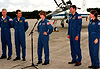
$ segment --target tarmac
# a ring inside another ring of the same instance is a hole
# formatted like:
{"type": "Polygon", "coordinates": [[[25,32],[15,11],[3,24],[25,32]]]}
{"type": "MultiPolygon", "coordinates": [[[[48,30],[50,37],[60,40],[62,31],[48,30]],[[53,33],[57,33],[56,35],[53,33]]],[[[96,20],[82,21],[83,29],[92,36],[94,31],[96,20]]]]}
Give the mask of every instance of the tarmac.
{"type": "MultiPolygon", "coordinates": [[[[50,52],[50,64],[46,65],[39,64],[41,65],[35,66],[39,69],[88,69],[88,66],[92,65],[91,64],[91,62],[89,54],[88,39],[88,27],[87,29],[89,21],[86,21],[86,19],[83,19],[83,27],[81,31],[81,43],[82,59],[82,65],[78,66],[74,66],[74,64],[68,64],[69,60],[70,62],[72,58],[71,57],[70,42],[68,38],[67,39],[68,25],[69,24],[65,23],[65,27],[63,29],[60,24],[60,20],[57,22],[56,27],[58,27],[59,32],[54,32],[50,35],[49,46],[50,50],[49,48],[50,52]]],[[[36,21],[36,19],[27,19],[29,26],[29,28],[27,32],[26,33],[26,61],[22,61],[22,59],[17,61],[13,61],[13,60],[16,56],[15,44],[14,33],[14,29],[11,29],[11,33],[12,43],[13,52],[12,59],[10,60],[4,59],[0,59],[0,69],[37,69],[34,67],[30,67],[26,68],[27,66],[31,66],[32,64],[31,48],[32,50],[31,43],[31,36],[29,36],[29,34],[34,25],[36,21]]],[[[38,32],[35,31],[36,29],[37,31],[37,27],[35,27],[35,28],[33,35],[33,53],[34,64],[36,65],[38,61],[37,50],[38,33],[38,32]]],[[[0,42],[0,57],[2,54],[2,50],[1,39],[0,42]]],[[[44,59],[45,55],[44,57],[44,51],[43,54],[43,61],[44,63],[44,59]]],[[[51,24],[53,21],[54,20],[50,20],[51,24]]],[[[99,53],[99,58],[100,56],[100,51],[99,53]]],[[[1,37],[1,33],[0,34],[0,39],[1,37]]],[[[22,50],[21,53],[22,55],[22,50]]],[[[1,31],[1,28],[0,30],[1,31]]],[[[8,55],[8,52],[7,53],[8,55]]]]}

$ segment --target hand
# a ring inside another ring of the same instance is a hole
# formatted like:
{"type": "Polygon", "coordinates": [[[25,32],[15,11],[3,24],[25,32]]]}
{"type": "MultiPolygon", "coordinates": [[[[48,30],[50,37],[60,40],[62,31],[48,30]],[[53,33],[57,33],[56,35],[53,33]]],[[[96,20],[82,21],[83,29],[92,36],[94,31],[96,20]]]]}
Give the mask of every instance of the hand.
{"type": "Polygon", "coordinates": [[[76,36],[75,39],[75,41],[78,41],[79,36],[76,36]]]}
{"type": "Polygon", "coordinates": [[[98,43],[98,39],[96,38],[94,42],[96,45],[98,43]]]}
{"type": "Polygon", "coordinates": [[[67,37],[69,40],[70,36],[70,35],[68,35],[67,37]]]}
{"type": "Polygon", "coordinates": [[[44,32],[43,35],[47,35],[47,32],[44,32]]]}

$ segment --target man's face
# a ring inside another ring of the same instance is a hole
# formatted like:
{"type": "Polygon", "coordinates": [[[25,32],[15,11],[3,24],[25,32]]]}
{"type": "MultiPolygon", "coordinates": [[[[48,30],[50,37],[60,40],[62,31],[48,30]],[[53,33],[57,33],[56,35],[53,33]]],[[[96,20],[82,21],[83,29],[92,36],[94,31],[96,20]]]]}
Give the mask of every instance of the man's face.
{"type": "Polygon", "coordinates": [[[16,15],[18,16],[16,17],[21,17],[22,16],[22,12],[18,12],[16,15]]]}
{"type": "Polygon", "coordinates": [[[75,9],[74,10],[72,6],[70,9],[71,14],[72,13],[76,10],[75,9]]]}
{"type": "Polygon", "coordinates": [[[5,16],[6,16],[7,12],[4,10],[3,12],[2,10],[2,15],[5,16]]]}

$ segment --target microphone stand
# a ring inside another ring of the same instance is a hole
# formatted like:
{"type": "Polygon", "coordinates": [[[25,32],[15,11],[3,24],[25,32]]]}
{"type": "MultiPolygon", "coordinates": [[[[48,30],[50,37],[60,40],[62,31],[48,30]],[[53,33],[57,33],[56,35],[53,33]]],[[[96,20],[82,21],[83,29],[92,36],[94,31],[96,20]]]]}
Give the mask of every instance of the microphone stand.
{"type": "Polygon", "coordinates": [[[37,69],[39,68],[35,67],[39,65],[34,65],[33,58],[33,33],[34,29],[37,24],[39,20],[38,18],[33,28],[29,34],[29,37],[31,34],[31,45],[32,49],[31,47],[32,57],[32,65],[30,66],[28,66],[20,69],[24,69],[29,67],[33,67],[37,69]]]}

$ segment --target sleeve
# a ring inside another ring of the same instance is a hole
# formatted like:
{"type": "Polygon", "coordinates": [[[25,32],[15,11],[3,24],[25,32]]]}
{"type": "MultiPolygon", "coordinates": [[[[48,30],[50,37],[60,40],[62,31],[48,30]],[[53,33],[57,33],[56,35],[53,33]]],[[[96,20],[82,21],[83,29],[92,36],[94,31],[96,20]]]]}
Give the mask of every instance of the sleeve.
{"type": "Polygon", "coordinates": [[[77,36],[81,35],[80,34],[80,33],[82,26],[82,16],[80,15],[78,15],[78,19],[77,26],[78,30],[77,28],[77,36]]]}
{"type": "Polygon", "coordinates": [[[70,21],[68,24],[68,34],[66,35],[70,35],[70,21]]]}
{"type": "Polygon", "coordinates": [[[97,30],[96,28],[97,32],[96,30],[97,35],[96,33],[96,38],[100,39],[100,20],[97,24],[97,30]]]}
{"type": "Polygon", "coordinates": [[[50,22],[47,22],[47,26],[49,30],[47,33],[47,35],[50,35],[53,31],[53,27],[50,22]]]}
{"type": "Polygon", "coordinates": [[[28,22],[25,18],[24,21],[25,32],[28,30],[29,26],[28,27],[28,22]]]}
{"type": "Polygon", "coordinates": [[[1,26],[1,17],[0,19],[0,28],[1,26]]]}
{"type": "Polygon", "coordinates": [[[9,22],[10,28],[13,28],[13,21],[10,17],[9,19],[9,22]]]}
{"type": "Polygon", "coordinates": [[[37,30],[39,34],[39,27],[40,21],[37,26],[37,30]]]}

